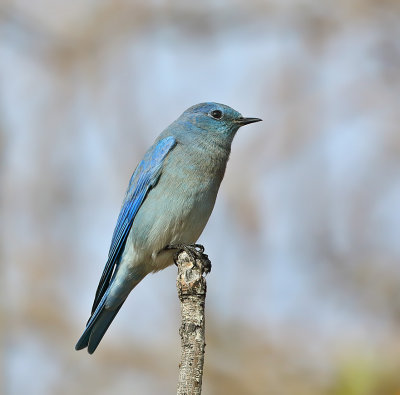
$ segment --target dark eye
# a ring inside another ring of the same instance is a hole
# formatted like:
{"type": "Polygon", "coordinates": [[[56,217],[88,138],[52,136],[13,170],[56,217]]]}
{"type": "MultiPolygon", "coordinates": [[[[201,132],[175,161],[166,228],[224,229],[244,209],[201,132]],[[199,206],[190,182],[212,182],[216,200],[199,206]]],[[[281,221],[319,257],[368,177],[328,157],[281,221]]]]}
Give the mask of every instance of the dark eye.
{"type": "Polygon", "coordinates": [[[212,117],[216,119],[221,119],[222,117],[222,111],[218,110],[214,110],[210,112],[211,117],[212,117]]]}

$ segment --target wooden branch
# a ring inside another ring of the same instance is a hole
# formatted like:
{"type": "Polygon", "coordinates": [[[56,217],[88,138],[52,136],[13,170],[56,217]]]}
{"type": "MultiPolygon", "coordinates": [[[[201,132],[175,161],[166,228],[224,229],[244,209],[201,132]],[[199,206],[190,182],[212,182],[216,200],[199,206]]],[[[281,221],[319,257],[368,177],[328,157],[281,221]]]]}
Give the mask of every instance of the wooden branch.
{"type": "Polygon", "coordinates": [[[205,266],[210,263],[205,254],[204,259],[196,259],[196,266],[186,252],[182,251],[179,255],[177,260],[178,272],[177,283],[178,295],[181,302],[181,326],[179,331],[181,338],[181,361],[179,365],[179,377],[177,391],[177,395],[201,395],[202,381],[204,358],[205,338],[205,321],[204,312],[206,293],[206,281],[203,275],[205,266]]]}

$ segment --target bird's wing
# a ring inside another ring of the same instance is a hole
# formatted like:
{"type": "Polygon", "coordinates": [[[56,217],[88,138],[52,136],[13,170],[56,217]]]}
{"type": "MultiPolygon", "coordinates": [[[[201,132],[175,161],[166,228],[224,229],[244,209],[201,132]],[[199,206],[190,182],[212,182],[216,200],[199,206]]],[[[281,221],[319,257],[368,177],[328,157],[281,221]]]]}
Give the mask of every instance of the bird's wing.
{"type": "Polygon", "coordinates": [[[157,182],[160,176],[164,160],[168,154],[176,144],[175,138],[170,136],[161,140],[152,147],[146,154],[144,158],[137,167],[130,180],[129,186],[123,203],[113,235],[109,252],[108,259],[101,277],[96,293],[92,309],[92,313],[94,312],[101,299],[108,287],[112,278],[113,273],[122,253],[128,235],[135,217],[146,196],[149,191],[157,182]]]}

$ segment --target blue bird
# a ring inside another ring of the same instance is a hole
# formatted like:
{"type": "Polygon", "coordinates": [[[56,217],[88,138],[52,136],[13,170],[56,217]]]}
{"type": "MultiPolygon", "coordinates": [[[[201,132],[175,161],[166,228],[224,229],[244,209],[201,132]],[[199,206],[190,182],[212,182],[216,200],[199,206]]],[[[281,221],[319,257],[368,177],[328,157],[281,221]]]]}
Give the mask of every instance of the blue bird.
{"type": "Polygon", "coordinates": [[[174,250],[185,249],[189,254],[198,253],[196,242],[203,230],[212,212],[220,185],[223,178],[230,153],[232,140],[241,126],[260,121],[260,118],[244,118],[240,113],[225,105],[209,102],[195,105],[186,110],[179,118],[163,131],[146,153],[131,177],[113,235],[107,261],[96,292],[91,314],[83,334],[74,348],[79,350],[87,347],[90,354],[94,352],[108,328],[131,291],[147,274],[164,269],[173,263],[174,250]]]}

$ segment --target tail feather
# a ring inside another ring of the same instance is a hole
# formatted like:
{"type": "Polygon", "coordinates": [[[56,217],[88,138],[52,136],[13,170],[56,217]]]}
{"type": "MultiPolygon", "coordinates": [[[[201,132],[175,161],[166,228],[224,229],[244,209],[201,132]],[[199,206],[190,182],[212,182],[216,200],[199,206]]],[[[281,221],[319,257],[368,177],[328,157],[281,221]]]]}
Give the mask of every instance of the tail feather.
{"type": "Polygon", "coordinates": [[[101,298],[87,323],[85,330],[75,346],[76,351],[87,347],[90,354],[92,354],[96,349],[110,325],[125,301],[129,293],[144,277],[147,273],[141,267],[137,267],[135,272],[129,274],[135,279],[134,284],[131,278],[131,283],[119,285],[117,289],[113,291],[114,296],[110,295],[113,287],[113,280],[106,291],[101,298]],[[106,308],[106,301],[108,301],[107,306],[106,308]]]}
{"type": "Polygon", "coordinates": [[[78,341],[75,347],[76,350],[80,350],[87,347],[89,354],[92,354],[96,349],[110,325],[122,306],[124,302],[121,303],[117,308],[110,310],[105,308],[105,301],[106,297],[103,297],[102,301],[101,301],[93,314],[89,320],[86,327],[84,332],[78,341]]]}

